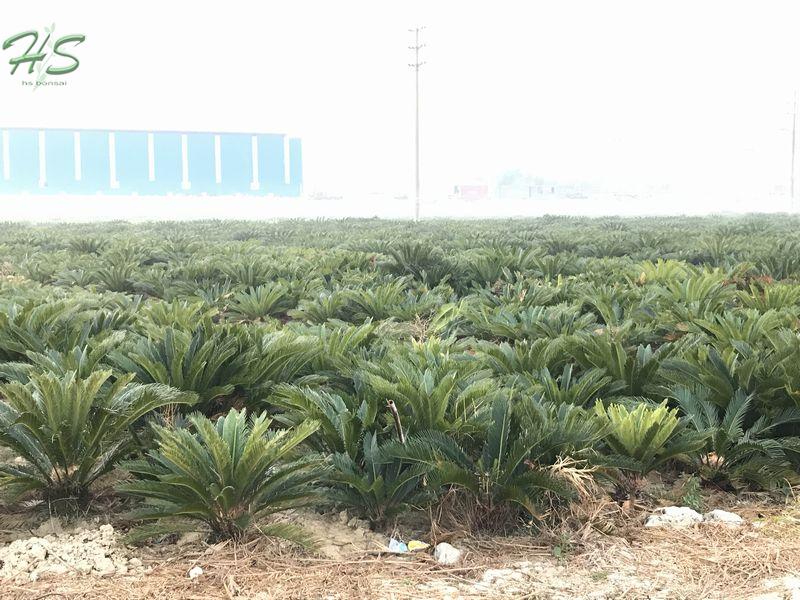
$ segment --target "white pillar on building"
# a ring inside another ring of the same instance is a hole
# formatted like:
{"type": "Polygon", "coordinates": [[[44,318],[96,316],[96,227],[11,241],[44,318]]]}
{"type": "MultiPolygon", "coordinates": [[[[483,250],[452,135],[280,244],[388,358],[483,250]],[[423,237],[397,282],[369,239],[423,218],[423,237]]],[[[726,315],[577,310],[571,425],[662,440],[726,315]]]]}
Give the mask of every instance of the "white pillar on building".
{"type": "Polygon", "coordinates": [[[118,189],[120,185],[117,179],[116,160],[115,133],[109,132],[108,136],[109,154],[109,180],[111,189],[118,189]]]}
{"type": "Polygon", "coordinates": [[[148,132],[147,137],[148,168],[148,181],[152,182],[155,181],[155,171],[154,148],[154,135],[148,132]]]}
{"type": "Polygon", "coordinates": [[[284,134],[283,139],[284,169],[284,183],[288,185],[290,182],[291,164],[289,136],[284,134]]]}
{"type": "Polygon", "coordinates": [[[39,178],[38,185],[41,189],[47,185],[46,168],[46,146],[45,131],[38,131],[38,146],[39,168],[39,178]]]}
{"type": "Polygon", "coordinates": [[[259,175],[259,167],[258,162],[259,158],[258,151],[258,143],[257,136],[251,136],[251,147],[252,169],[252,181],[250,186],[252,190],[257,190],[260,188],[259,175]]]}
{"type": "Polygon", "coordinates": [[[82,177],[81,145],[80,132],[73,132],[73,143],[74,165],[74,177],[75,181],[81,181],[82,177]]]}
{"type": "Polygon", "coordinates": [[[189,180],[189,169],[188,146],[188,138],[186,134],[181,134],[182,169],[182,183],[181,185],[182,189],[187,190],[192,186],[189,180]]]}
{"type": "Polygon", "coordinates": [[[221,140],[219,135],[214,135],[214,153],[215,175],[215,181],[218,185],[222,182],[222,173],[221,150],[221,140]]]}

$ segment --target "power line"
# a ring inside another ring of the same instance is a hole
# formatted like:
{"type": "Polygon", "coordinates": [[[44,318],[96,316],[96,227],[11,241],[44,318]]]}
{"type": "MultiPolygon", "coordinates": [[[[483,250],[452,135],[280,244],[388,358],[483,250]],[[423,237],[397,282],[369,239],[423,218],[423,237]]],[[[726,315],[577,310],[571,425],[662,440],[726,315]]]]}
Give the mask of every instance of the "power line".
{"type": "Polygon", "coordinates": [[[420,163],[419,158],[420,141],[419,136],[419,116],[420,112],[419,97],[419,75],[420,67],[425,63],[420,61],[419,56],[420,49],[424,47],[424,44],[420,44],[420,33],[425,27],[417,27],[408,31],[414,33],[414,45],[408,48],[414,51],[414,63],[408,64],[415,70],[415,222],[419,221],[420,213],[420,172],[419,167],[420,163]]]}

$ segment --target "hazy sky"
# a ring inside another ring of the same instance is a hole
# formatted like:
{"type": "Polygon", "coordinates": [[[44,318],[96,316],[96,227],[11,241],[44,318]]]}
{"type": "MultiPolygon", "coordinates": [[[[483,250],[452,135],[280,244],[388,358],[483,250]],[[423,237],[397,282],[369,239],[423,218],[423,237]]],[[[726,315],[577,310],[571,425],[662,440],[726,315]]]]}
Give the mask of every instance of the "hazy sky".
{"type": "Polygon", "coordinates": [[[82,63],[65,87],[31,90],[9,75],[10,50],[0,54],[0,126],[271,131],[303,136],[307,191],[410,191],[413,180],[413,83],[408,27],[426,25],[422,90],[423,186],[428,194],[515,168],[545,177],[597,181],[619,190],[660,183],[703,190],[747,190],[756,195],[789,183],[792,94],[800,82],[799,13],[790,2],[603,2],[327,1],[298,0],[277,2],[142,0],[112,3],[43,1],[4,3],[0,12],[0,38],[55,22],[55,34],[83,33],[88,37],[77,53],[82,63]]]}

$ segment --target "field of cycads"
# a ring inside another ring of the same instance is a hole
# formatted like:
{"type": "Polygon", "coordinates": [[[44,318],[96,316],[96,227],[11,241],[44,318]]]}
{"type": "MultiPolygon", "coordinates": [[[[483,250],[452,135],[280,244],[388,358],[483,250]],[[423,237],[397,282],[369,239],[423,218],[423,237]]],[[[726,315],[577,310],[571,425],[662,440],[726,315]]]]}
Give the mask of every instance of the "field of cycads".
{"type": "MultiPolygon", "coordinates": [[[[444,568],[461,582],[413,592],[418,597],[489,595],[559,597],[558,590],[532,596],[533,574],[516,577],[517,587],[464,587],[478,557],[502,555],[503,539],[543,550],[557,568],[595,540],[669,534],[642,526],[661,506],[682,507],[655,517],[682,517],[720,508],[745,515],[744,526],[717,528],[716,536],[764,535],[751,519],[792,510],[800,463],[800,218],[787,215],[703,218],[544,218],[511,220],[400,222],[373,220],[44,225],[0,223],[0,528],[3,532],[0,578],[5,597],[40,597],[42,584],[64,574],[127,581],[103,588],[105,596],[159,597],[134,579],[159,575],[155,549],[189,539],[189,548],[238,548],[242,554],[276,553],[271,566],[299,560],[330,590],[336,588],[319,567],[327,549],[337,553],[337,537],[357,531],[368,560],[388,560],[403,577],[444,568]],[[75,523],[96,532],[105,562],[36,569],[69,536],[92,542],[75,523]]],[[[206,597],[256,597],[258,561],[223,569],[223,559],[177,578],[187,593],[207,579],[206,597]]],[[[361,586],[330,597],[406,597],[359,572],[361,586]]],[[[609,588],[607,597],[643,597],[662,588],[609,588]]],[[[323,597],[296,582],[282,591],[282,597],[323,597]]],[[[768,562],[779,575],[793,570],[778,557],[768,562]]],[[[719,582],[744,577],[734,569],[719,575],[719,582]]],[[[711,537],[690,524],[681,535],[711,537]]],[[[592,572],[594,585],[612,585],[592,572]]],[[[203,566],[197,556],[180,566],[203,566]]]]}

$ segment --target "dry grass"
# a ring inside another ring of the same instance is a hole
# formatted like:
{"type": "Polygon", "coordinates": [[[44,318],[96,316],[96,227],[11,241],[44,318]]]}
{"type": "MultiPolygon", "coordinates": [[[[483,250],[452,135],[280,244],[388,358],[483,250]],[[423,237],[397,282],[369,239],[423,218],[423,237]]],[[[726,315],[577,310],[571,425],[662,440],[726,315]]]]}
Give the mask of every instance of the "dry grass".
{"type": "Polygon", "coordinates": [[[800,571],[800,504],[786,507],[756,503],[736,507],[738,513],[759,524],[736,528],[709,525],[682,530],[642,528],[645,512],[632,509],[626,512],[613,502],[584,502],[573,523],[584,522],[582,527],[569,527],[560,533],[553,531],[543,537],[506,537],[472,538],[452,542],[467,550],[464,562],[456,567],[441,567],[425,552],[402,556],[370,553],[354,554],[338,561],[300,555],[289,547],[262,539],[238,545],[227,543],[183,549],[172,546],[142,557],[153,571],[141,578],[60,577],[22,585],[0,584],[0,596],[4,599],[76,598],[109,599],[219,599],[380,598],[392,599],[441,597],[430,589],[458,588],[458,597],[584,598],[593,592],[604,591],[606,598],[700,598],[739,599],[763,592],[762,581],[800,571]],[[480,590],[472,586],[487,569],[515,565],[528,560],[538,566],[523,592],[480,590]],[[556,535],[569,538],[568,550],[559,562],[552,555],[556,535]],[[205,571],[197,580],[189,580],[186,573],[197,564],[205,571]],[[615,535],[602,533],[612,527],[615,535]]]}
{"type": "Polygon", "coordinates": [[[645,529],[641,527],[641,517],[627,524],[626,537],[595,536],[574,558],[573,565],[591,571],[631,570],[640,579],[645,578],[654,582],[657,588],[673,590],[669,598],[748,598],[762,590],[762,581],[800,572],[800,503],[783,510],[780,506],[754,504],[736,507],[736,512],[754,522],[742,527],[729,527],[722,525],[705,525],[684,529],[659,528],[645,529]]]}
{"type": "Polygon", "coordinates": [[[276,598],[294,599],[321,598],[410,598],[415,596],[415,584],[434,579],[456,583],[468,581],[482,571],[483,566],[468,558],[465,564],[455,567],[441,567],[427,554],[416,554],[403,557],[392,555],[360,555],[348,560],[333,560],[298,556],[281,552],[273,543],[252,543],[238,546],[222,544],[203,550],[189,552],[155,561],[152,572],[140,578],[124,578],[64,577],[17,586],[9,585],[0,588],[3,598],[37,599],[46,597],[114,599],[161,599],[165,597],[187,599],[276,598]],[[201,565],[205,573],[194,580],[189,580],[186,573],[195,565],[201,565]]]}

